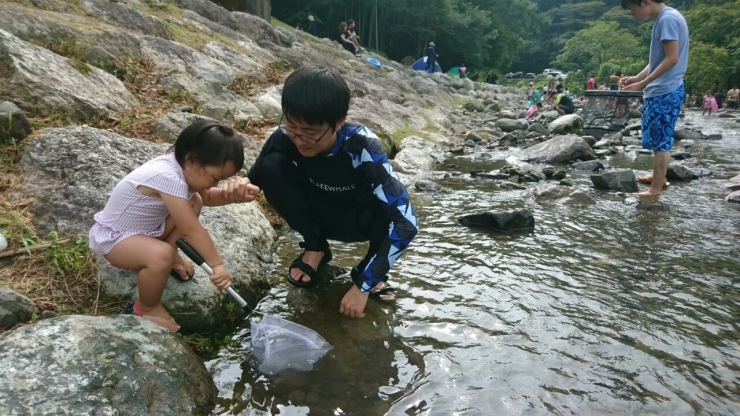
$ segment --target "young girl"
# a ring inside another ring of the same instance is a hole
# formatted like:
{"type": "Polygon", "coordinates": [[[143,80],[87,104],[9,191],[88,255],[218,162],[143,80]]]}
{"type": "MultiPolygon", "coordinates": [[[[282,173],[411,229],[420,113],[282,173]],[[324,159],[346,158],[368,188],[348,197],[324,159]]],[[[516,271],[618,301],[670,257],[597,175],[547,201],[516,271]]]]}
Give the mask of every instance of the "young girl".
{"type": "MultiPolygon", "coordinates": [[[[230,277],[207,231],[198,220],[202,206],[220,206],[230,202],[216,185],[220,181],[235,175],[244,165],[243,142],[231,128],[212,121],[204,120],[193,123],[182,131],[174,145],[174,152],[150,160],[126,176],[114,189],[104,209],[95,215],[95,223],[89,233],[89,245],[94,252],[103,256],[113,267],[125,270],[138,270],[138,286],[139,298],[128,308],[134,313],[173,331],[179,330],[179,326],[161,304],[161,297],[170,274],[184,281],[191,280],[195,267],[176,253],[175,242],[180,237],[185,238],[213,269],[214,274],[209,278],[220,291],[230,286],[230,277]]],[[[257,187],[249,185],[247,200],[251,201],[260,192],[257,187]]]]}
{"type": "Polygon", "coordinates": [[[718,111],[718,108],[716,100],[712,92],[708,91],[704,97],[704,103],[703,107],[702,116],[704,116],[708,109],[709,116],[711,116],[711,112],[714,110],[715,112],[718,111]]]}

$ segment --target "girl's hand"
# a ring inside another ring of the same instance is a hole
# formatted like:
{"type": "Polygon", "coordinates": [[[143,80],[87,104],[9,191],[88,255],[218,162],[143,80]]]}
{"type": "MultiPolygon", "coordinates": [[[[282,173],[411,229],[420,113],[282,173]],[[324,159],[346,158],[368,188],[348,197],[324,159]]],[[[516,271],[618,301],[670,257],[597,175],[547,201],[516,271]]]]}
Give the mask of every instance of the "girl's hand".
{"type": "Polygon", "coordinates": [[[213,273],[210,277],[210,279],[215,286],[220,290],[223,290],[227,288],[231,285],[231,278],[230,274],[223,265],[218,265],[213,268],[213,273]]]}

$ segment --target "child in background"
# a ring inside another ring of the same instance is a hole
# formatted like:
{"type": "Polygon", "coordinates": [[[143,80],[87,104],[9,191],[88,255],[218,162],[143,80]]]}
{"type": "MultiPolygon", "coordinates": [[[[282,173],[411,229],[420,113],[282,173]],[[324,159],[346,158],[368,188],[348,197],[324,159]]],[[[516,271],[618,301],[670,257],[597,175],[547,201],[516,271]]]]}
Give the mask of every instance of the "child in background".
{"type": "Polygon", "coordinates": [[[526,118],[529,119],[536,117],[539,113],[539,111],[542,107],[542,103],[541,102],[537,102],[537,103],[532,105],[527,111],[526,114],[526,118]]]}
{"type": "MultiPolygon", "coordinates": [[[[89,246],[97,254],[103,256],[111,266],[124,270],[138,270],[137,278],[139,298],[126,310],[176,332],[180,328],[161,304],[161,298],[169,276],[175,276],[182,281],[191,281],[195,267],[177,254],[175,242],[178,238],[185,238],[214,270],[210,279],[220,291],[230,286],[230,274],[225,268],[208,232],[197,219],[203,206],[218,206],[230,203],[217,185],[220,181],[235,175],[244,165],[243,141],[231,128],[212,121],[202,120],[192,124],[181,132],[174,145],[174,152],[154,158],[133,171],[116,185],[104,209],[95,215],[95,223],[89,233],[89,246]]],[[[253,200],[260,192],[257,187],[250,184],[245,202],[253,200]]]]}
{"type": "Polygon", "coordinates": [[[712,92],[708,91],[704,97],[704,102],[702,114],[703,117],[708,110],[708,116],[711,116],[711,112],[714,110],[715,112],[718,111],[718,106],[715,98],[712,92]]]}

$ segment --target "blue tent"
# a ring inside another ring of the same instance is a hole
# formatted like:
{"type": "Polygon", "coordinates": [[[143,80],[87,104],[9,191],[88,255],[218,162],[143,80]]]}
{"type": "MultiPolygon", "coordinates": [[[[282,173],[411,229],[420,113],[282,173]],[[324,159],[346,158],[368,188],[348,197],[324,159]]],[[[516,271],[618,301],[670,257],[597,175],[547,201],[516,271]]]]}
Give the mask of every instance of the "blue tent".
{"type": "MultiPolygon", "coordinates": [[[[427,57],[423,57],[415,62],[411,67],[413,69],[419,71],[425,71],[427,66],[426,59],[427,61],[427,57]]],[[[441,68],[438,62],[436,61],[435,60],[434,68],[434,72],[442,72],[441,68]]]]}

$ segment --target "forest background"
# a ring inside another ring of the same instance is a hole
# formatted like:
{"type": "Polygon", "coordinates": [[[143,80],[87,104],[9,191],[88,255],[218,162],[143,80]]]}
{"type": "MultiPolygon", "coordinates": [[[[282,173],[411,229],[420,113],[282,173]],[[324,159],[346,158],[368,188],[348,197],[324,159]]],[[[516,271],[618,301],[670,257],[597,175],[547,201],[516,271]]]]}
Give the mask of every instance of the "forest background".
{"type": "MultiPolygon", "coordinates": [[[[339,22],[354,18],[363,46],[398,62],[408,56],[418,58],[424,55],[429,42],[434,40],[443,70],[465,63],[472,78],[480,80],[504,79],[503,73],[520,71],[541,74],[545,68],[557,68],[568,72],[568,87],[575,92],[582,91],[589,74],[596,74],[598,82],[607,81],[608,76],[618,69],[625,75],[637,74],[647,63],[652,22],[641,24],[620,6],[620,0],[272,0],[272,17],[294,27],[300,24],[303,30],[307,30],[309,14],[319,23],[319,36],[337,39],[339,22]]],[[[702,95],[709,90],[726,90],[740,83],[740,0],[666,0],[666,4],[676,8],[686,16],[691,35],[689,67],[686,77],[687,91],[702,95]]],[[[243,0],[216,0],[232,11],[243,8],[243,0]]]]}

